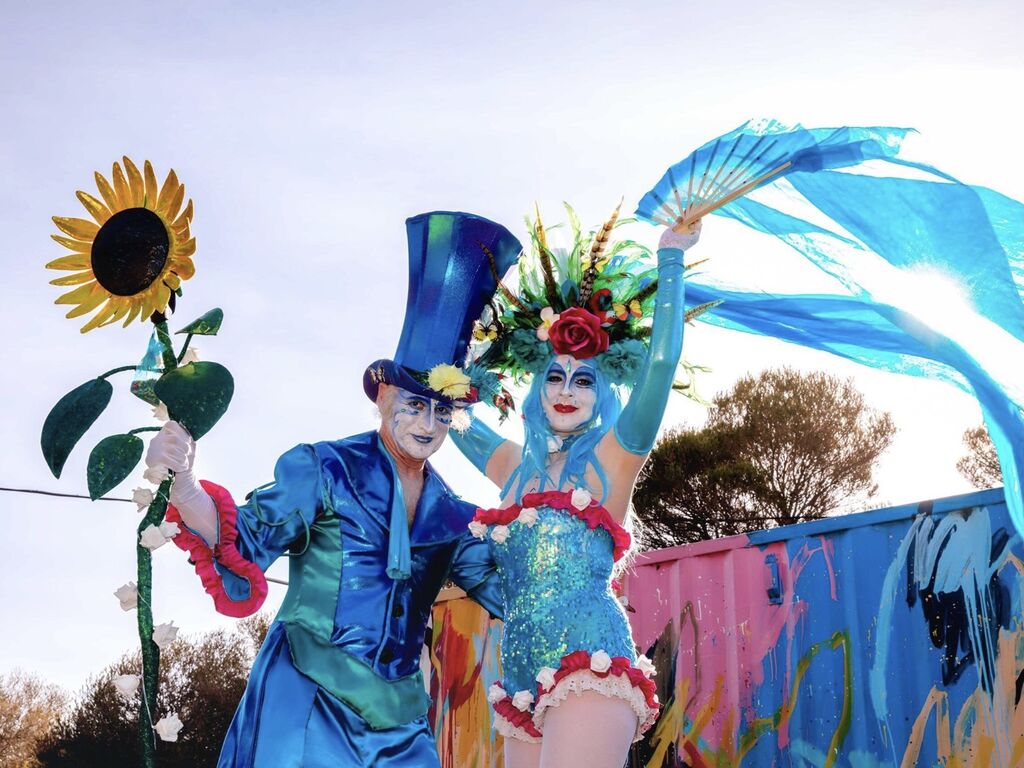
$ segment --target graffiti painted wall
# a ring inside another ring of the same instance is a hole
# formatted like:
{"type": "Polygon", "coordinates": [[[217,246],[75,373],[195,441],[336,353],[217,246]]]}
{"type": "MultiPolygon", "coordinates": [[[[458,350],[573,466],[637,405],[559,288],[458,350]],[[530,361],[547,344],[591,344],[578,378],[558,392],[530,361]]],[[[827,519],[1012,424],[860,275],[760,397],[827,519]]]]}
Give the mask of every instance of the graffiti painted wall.
{"type": "MultiPolygon", "coordinates": [[[[640,557],[624,583],[636,645],[657,663],[659,697],[665,704],[660,720],[631,756],[631,766],[710,768],[805,768],[831,766],[857,768],[1024,768],[1024,547],[1010,525],[1000,491],[994,490],[918,505],[881,510],[648,553],[640,557]]],[[[500,740],[490,733],[484,690],[497,675],[498,626],[465,599],[439,603],[434,613],[433,651],[434,719],[445,766],[500,766],[500,740]]]]}

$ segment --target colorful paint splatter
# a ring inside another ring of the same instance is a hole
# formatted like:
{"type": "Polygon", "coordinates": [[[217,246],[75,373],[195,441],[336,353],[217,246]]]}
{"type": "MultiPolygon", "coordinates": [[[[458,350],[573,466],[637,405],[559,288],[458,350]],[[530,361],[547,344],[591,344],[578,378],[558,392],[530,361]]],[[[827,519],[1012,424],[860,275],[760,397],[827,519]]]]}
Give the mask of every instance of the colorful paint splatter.
{"type": "MultiPolygon", "coordinates": [[[[635,642],[658,666],[659,698],[666,703],[658,722],[631,754],[630,768],[845,768],[1024,768],[1024,546],[1012,528],[1000,490],[992,490],[940,501],[870,512],[653,552],[642,556],[625,582],[635,642]]],[[[496,626],[468,600],[441,601],[435,608],[432,653],[433,715],[443,766],[502,766],[501,741],[491,730],[485,690],[498,675],[496,626]]]]}

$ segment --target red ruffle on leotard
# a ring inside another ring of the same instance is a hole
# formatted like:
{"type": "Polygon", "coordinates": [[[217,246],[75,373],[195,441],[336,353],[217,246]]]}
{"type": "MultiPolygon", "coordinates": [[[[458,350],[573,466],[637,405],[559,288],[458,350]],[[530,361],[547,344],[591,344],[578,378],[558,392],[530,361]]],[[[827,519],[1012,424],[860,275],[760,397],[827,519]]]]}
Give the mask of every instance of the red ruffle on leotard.
{"type": "Polygon", "coordinates": [[[588,506],[581,510],[572,505],[572,491],[545,491],[545,492],[526,494],[523,498],[521,504],[513,504],[506,508],[478,509],[472,521],[488,525],[507,525],[516,520],[523,509],[546,506],[552,509],[566,511],[586,522],[590,529],[601,527],[611,535],[614,547],[613,557],[616,562],[628,551],[631,543],[631,535],[611,515],[602,505],[592,500],[588,506]]]}

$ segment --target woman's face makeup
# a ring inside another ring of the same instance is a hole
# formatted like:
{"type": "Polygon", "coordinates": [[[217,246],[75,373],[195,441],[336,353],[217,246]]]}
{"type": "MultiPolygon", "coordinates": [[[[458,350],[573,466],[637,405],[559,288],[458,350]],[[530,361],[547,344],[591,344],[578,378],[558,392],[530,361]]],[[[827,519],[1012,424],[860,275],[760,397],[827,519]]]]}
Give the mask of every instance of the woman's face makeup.
{"type": "Polygon", "coordinates": [[[542,406],[552,431],[556,435],[564,437],[578,432],[593,419],[596,398],[596,373],[590,361],[579,361],[568,355],[559,355],[548,367],[542,392],[542,406]]]}

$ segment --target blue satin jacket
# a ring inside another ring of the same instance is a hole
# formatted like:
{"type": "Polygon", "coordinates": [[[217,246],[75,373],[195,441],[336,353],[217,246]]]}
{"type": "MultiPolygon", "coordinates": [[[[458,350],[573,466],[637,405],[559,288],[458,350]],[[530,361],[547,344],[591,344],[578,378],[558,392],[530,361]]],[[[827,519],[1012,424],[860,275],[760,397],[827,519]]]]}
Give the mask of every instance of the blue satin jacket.
{"type": "MultiPolygon", "coordinates": [[[[296,446],[277,461],[274,482],[253,492],[239,511],[237,548],[244,557],[265,569],[282,554],[290,557],[289,588],[276,620],[284,624],[295,667],[357,711],[373,728],[385,728],[408,722],[425,713],[429,705],[418,666],[432,604],[444,583],[450,578],[495,616],[501,616],[501,601],[486,544],[468,535],[467,526],[477,508],[457,498],[429,465],[410,533],[411,575],[407,580],[394,580],[386,574],[391,504],[397,478],[381,449],[376,431],[332,442],[296,446]]],[[[226,589],[233,599],[245,599],[249,583],[222,570],[226,589]]]]}

